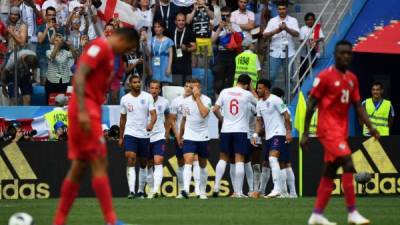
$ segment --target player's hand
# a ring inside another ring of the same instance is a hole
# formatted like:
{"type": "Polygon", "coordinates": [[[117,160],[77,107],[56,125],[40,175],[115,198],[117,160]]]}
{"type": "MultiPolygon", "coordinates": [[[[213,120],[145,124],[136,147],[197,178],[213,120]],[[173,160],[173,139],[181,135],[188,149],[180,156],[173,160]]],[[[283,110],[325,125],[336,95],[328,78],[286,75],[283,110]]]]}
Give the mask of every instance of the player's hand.
{"type": "Polygon", "coordinates": [[[149,133],[153,128],[154,124],[149,124],[146,126],[146,129],[149,133]]]}
{"type": "Polygon", "coordinates": [[[257,138],[253,137],[251,141],[251,143],[254,147],[258,147],[257,140],[257,138]]]}
{"type": "Polygon", "coordinates": [[[378,129],[374,128],[370,131],[370,135],[374,137],[376,141],[377,140],[380,138],[380,133],[376,130],[378,129]]]}
{"type": "Polygon", "coordinates": [[[123,144],[124,144],[123,138],[120,138],[118,141],[118,146],[121,148],[123,148],[123,144]]]}
{"type": "Polygon", "coordinates": [[[195,99],[200,98],[201,94],[200,90],[196,85],[194,88],[193,86],[193,91],[192,92],[195,99]]]}
{"type": "Polygon", "coordinates": [[[179,137],[177,137],[176,140],[178,144],[179,147],[182,148],[183,148],[183,138],[179,137]]]}
{"type": "Polygon", "coordinates": [[[78,120],[80,128],[86,133],[89,133],[90,131],[90,120],[89,115],[86,110],[79,112],[78,116],[78,120]]]}
{"type": "Polygon", "coordinates": [[[308,145],[309,139],[308,134],[303,134],[302,139],[301,137],[300,145],[303,151],[308,151],[309,149],[308,145]]]}
{"type": "Polygon", "coordinates": [[[290,132],[287,132],[286,137],[286,141],[287,143],[291,143],[292,141],[292,136],[290,132]]]}

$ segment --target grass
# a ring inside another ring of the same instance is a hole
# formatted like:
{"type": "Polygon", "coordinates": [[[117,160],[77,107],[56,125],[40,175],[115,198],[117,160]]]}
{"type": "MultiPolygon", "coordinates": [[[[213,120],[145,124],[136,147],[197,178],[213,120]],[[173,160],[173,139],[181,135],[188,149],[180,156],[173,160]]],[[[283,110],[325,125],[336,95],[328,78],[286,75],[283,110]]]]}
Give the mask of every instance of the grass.
{"type": "MultiPolygon", "coordinates": [[[[136,199],[130,200],[123,198],[114,198],[114,205],[120,219],[129,224],[152,225],[249,225],[293,225],[306,224],[315,198],[285,199],[239,199],[223,198],[203,200],[195,199],[180,199],[164,198],[149,200],[136,199]]],[[[57,202],[57,198],[47,200],[0,200],[0,225],[6,225],[11,214],[15,212],[27,212],[34,217],[37,225],[50,225],[57,202]]],[[[374,225],[400,225],[400,196],[392,197],[371,197],[358,199],[358,208],[362,214],[371,219],[374,225]]],[[[104,224],[96,198],[81,198],[76,201],[69,218],[69,225],[95,225],[104,224]]],[[[344,207],[344,198],[339,197],[331,199],[325,216],[339,224],[346,224],[347,216],[344,207]]]]}

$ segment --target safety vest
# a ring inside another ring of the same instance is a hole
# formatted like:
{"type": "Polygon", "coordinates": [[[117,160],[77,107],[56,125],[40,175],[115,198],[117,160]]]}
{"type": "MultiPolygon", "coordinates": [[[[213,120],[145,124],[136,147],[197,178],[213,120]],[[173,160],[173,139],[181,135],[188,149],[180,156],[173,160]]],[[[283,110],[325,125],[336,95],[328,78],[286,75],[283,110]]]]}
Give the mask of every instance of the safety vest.
{"type": "Polygon", "coordinates": [[[233,86],[236,86],[237,81],[238,77],[242,74],[248,74],[250,77],[252,81],[252,86],[255,91],[258,79],[257,62],[257,54],[254,53],[249,51],[245,51],[235,57],[236,66],[235,73],[234,82],[233,86]]]}
{"type": "Polygon", "coordinates": [[[68,120],[67,111],[66,111],[62,109],[55,109],[45,114],[44,117],[46,120],[49,126],[50,132],[50,138],[54,138],[55,137],[55,133],[54,126],[56,122],[60,121],[64,123],[66,125],[68,125],[68,120]]]}
{"type": "Polygon", "coordinates": [[[309,130],[309,135],[313,137],[316,137],[317,135],[317,131],[318,115],[318,110],[317,108],[314,112],[314,113],[311,119],[309,130]]]}
{"type": "MultiPolygon", "coordinates": [[[[372,124],[379,132],[381,136],[388,136],[389,134],[389,126],[388,121],[391,108],[391,102],[387,100],[383,99],[381,103],[378,107],[377,110],[373,102],[372,98],[368,98],[366,101],[365,105],[366,111],[372,124]]],[[[364,136],[369,136],[369,131],[365,124],[364,126],[363,131],[364,136]]]]}

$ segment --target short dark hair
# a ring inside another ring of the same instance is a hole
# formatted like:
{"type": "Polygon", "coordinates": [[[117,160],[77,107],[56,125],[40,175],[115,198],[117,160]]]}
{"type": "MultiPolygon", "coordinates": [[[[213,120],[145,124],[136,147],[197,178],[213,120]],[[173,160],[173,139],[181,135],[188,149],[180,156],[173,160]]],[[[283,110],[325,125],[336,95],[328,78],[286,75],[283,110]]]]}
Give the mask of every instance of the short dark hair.
{"type": "Polygon", "coordinates": [[[186,15],[182,12],[178,12],[175,16],[175,20],[176,20],[178,16],[184,16],[185,20],[186,19],[186,15]]]}
{"type": "Polygon", "coordinates": [[[249,85],[251,81],[251,79],[249,75],[247,74],[241,74],[238,78],[237,83],[239,83],[245,85],[249,85]]]}
{"type": "Polygon", "coordinates": [[[260,83],[261,84],[268,88],[269,90],[271,87],[271,82],[269,80],[265,79],[262,79],[257,82],[257,87],[260,83]]]}
{"type": "Polygon", "coordinates": [[[285,94],[284,90],[278,87],[274,87],[273,89],[272,87],[271,93],[281,98],[285,95],[285,94]]]}
{"type": "Polygon", "coordinates": [[[335,46],[335,53],[336,53],[339,46],[349,46],[351,48],[353,47],[352,43],[346,40],[341,40],[337,42],[335,46]]]}
{"type": "Polygon", "coordinates": [[[137,31],[135,29],[131,28],[121,27],[123,28],[119,28],[114,31],[114,34],[118,35],[126,39],[127,40],[134,42],[136,42],[136,46],[138,43],[139,39],[139,35],[137,31]]]}
{"type": "Polygon", "coordinates": [[[36,56],[32,55],[27,55],[24,59],[25,63],[27,64],[30,69],[34,69],[38,68],[38,60],[36,56]]]}
{"type": "Polygon", "coordinates": [[[45,11],[47,16],[48,12],[49,11],[56,11],[56,9],[54,7],[50,6],[48,7],[47,7],[45,11]]]}
{"type": "Polygon", "coordinates": [[[287,0],[281,0],[277,2],[277,6],[279,7],[280,6],[285,6],[287,8],[289,4],[287,0]]]}
{"type": "Polygon", "coordinates": [[[316,17],[314,13],[310,12],[309,12],[307,13],[306,13],[304,17],[304,21],[306,21],[310,18],[308,17],[313,17],[314,21],[316,18],[316,17]]]}
{"type": "Polygon", "coordinates": [[[159,20],[155,20],[153,23],[153,28],[155,24],[159,24],[165,31],[166,29],[166,22],[164,20],[158,19],[159,20]]]}
{"type": "Polygon", "coordinates": [[[191,83],[197,83],[201,85],[201,81],[197,78],[193,78],[191,81],[191,83]]]}
{"type": "Polygon", "coordinates": [[[129,78],[129,82],[130,82],[134,79],[138,79],[141,80],[141,77],[135,74],[133,76],[132,74],[129,78]]]}
{"type": "Polygon", "coordinates": [[[220,11],[223,12],[227,12],[231,13],[231,8],[227,6],[223,6],[225,7],[222,7],[220,11]]]}
{"type": "Polygon", "coordinates": [[[373,82],[371,87],[376,86],[380,86],[381,89],[384,89],[383,83],[379,81],[375,81],[373,82]]]}
{"type": "Polygon", "coordinates": [[[149,86],[152,84],[158,84],[161,90],[161,82],[157,80],[152,80],[149,82],[149,86]]]}

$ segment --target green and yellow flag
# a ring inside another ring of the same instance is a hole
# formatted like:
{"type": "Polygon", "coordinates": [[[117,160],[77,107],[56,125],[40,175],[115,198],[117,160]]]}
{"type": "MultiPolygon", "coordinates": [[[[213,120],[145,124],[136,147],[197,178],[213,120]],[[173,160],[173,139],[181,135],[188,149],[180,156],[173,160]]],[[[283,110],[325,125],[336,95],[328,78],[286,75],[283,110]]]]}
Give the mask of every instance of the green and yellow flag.
{"type": "Polygon", "coordinates": [[[298,100],[296,108],[295,116],[294,121],[294,126],[297,130],[299,135],[299,195],[302,196],[303,192],[303,168],[302,161],[303,163],[302,156],[302,151],[300,146],[300,142],[304,129],[305,117],[307,105],[306,106],[306,101],[303,94],[301,90],[299,90],[298,96],[298,100]]]}

